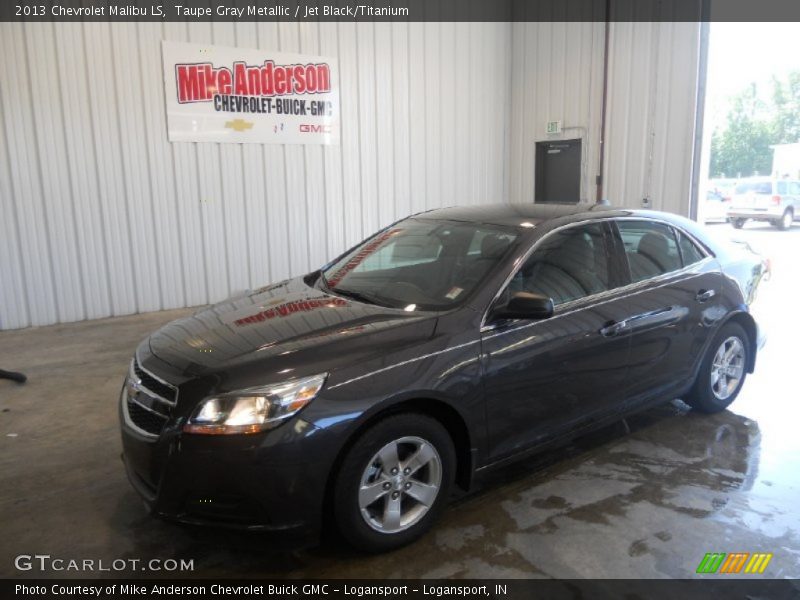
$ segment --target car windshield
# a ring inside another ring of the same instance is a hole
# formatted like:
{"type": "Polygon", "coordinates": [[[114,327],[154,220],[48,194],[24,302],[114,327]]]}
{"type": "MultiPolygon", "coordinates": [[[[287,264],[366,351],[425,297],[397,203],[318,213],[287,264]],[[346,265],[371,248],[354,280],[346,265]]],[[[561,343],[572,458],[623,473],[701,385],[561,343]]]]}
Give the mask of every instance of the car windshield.
{"type": "Polygon", "coordinates": [[[484,279],[516,242],[518,234],[515,230],[494,225],[415,218],[408,218],[386,229],[365,241],[343,257],[323,270],[319,285],[333,293],[361,301],[410,311],[447,309],[461,303],[484,279]]]}
{"type": "Polygon", "coordinates": [[[735,189],[735,193],[738,194],[754,193],[759,194],[772,194],[772,184],[768,180],[763,182],[746,182],[738,184],[735,189]]]}

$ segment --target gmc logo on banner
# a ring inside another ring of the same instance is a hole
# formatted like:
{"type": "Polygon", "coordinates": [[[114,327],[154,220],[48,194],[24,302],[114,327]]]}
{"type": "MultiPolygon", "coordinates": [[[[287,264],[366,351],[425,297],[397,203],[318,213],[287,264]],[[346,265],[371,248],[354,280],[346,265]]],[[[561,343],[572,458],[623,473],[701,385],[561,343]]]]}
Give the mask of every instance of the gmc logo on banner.
{"type": "Polygon", "coordinates": [[[328,134],[332,133],[332,126],[328,125],[299,124],[299,131],[303,133],[324,133],[328,134]]]}

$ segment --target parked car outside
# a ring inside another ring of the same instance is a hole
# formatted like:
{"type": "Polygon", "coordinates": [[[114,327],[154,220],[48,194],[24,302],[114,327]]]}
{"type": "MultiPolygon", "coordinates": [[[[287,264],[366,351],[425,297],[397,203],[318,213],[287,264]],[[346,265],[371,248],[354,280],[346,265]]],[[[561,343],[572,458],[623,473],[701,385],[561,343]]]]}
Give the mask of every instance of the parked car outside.
{"type": "Polygon", "coordinates": [[[705,199],[700,208],[698,216],[702,218],[703,222],[727,222],[727,211],[736,183],[734,179],[720,178],[707,180],[701,188],[705,195],[705,199]]]}
{"type": "Polygon", "coordinates": [[[703,222],[727,222],[727,211],[730,200],[730,196],[725,197],[721,191],[714,189],[709,189],[706,193],[706,197],[702,209],[703,222]]]}
{"type": "Polygon", "coordinates": [[[748,220],[767,221],[777,228],[785,230],[790,228],[795,218],[800,218],[800,181],[791,179],[775,179],[765,177],[744,179],[736,185],[727,214],[728,219],[736,229],[740,229],[748,220]]]}
{"type": "Polygon", "coordinates": [[[727,245],[709,238],[702,227],[684,218],[659,212],[547,205],[496,205],[433,210],[395,222],[315,272],[265,287],[168,324],[140,342],[122,388],[119,405],[124,463],[131,483],[154,515],[185,522],[317,534],[327,518],[352,545],[370,551],[384,551],[409,543],[427,531],[444,508],[454,486],[469,490],[484,474],[508,462],[608,424],[632,412],[678,397],[700,412],[721,412],[737,397],[764,338],[749,311],[767,264],[745,245],[727,245]]]}

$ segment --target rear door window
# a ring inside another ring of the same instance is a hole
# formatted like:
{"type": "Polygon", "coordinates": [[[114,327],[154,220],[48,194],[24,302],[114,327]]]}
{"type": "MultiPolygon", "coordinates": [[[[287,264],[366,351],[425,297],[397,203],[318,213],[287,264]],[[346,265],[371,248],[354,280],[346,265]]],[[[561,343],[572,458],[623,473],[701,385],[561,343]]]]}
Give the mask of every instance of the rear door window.
{"type": "Polygon", "coordinates": [[[632,282],[637,282],[681,269],[683,265],[673,229],[665,224],[652,221],[641,221],[623,220],[616,223],[618,227],[630,269],[632,282]]]}

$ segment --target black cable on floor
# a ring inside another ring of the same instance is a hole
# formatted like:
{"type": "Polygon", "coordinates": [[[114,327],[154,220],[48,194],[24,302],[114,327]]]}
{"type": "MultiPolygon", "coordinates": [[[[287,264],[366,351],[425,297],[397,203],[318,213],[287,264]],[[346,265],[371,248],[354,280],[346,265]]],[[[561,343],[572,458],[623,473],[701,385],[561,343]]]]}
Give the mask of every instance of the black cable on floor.
{"type": "Polygon", "coordinates": [[[0,379],[9,379],[17,382],[21,384],[26,382],[27,378],[23,373],[7,371],[0,369],[0,379]]]}

